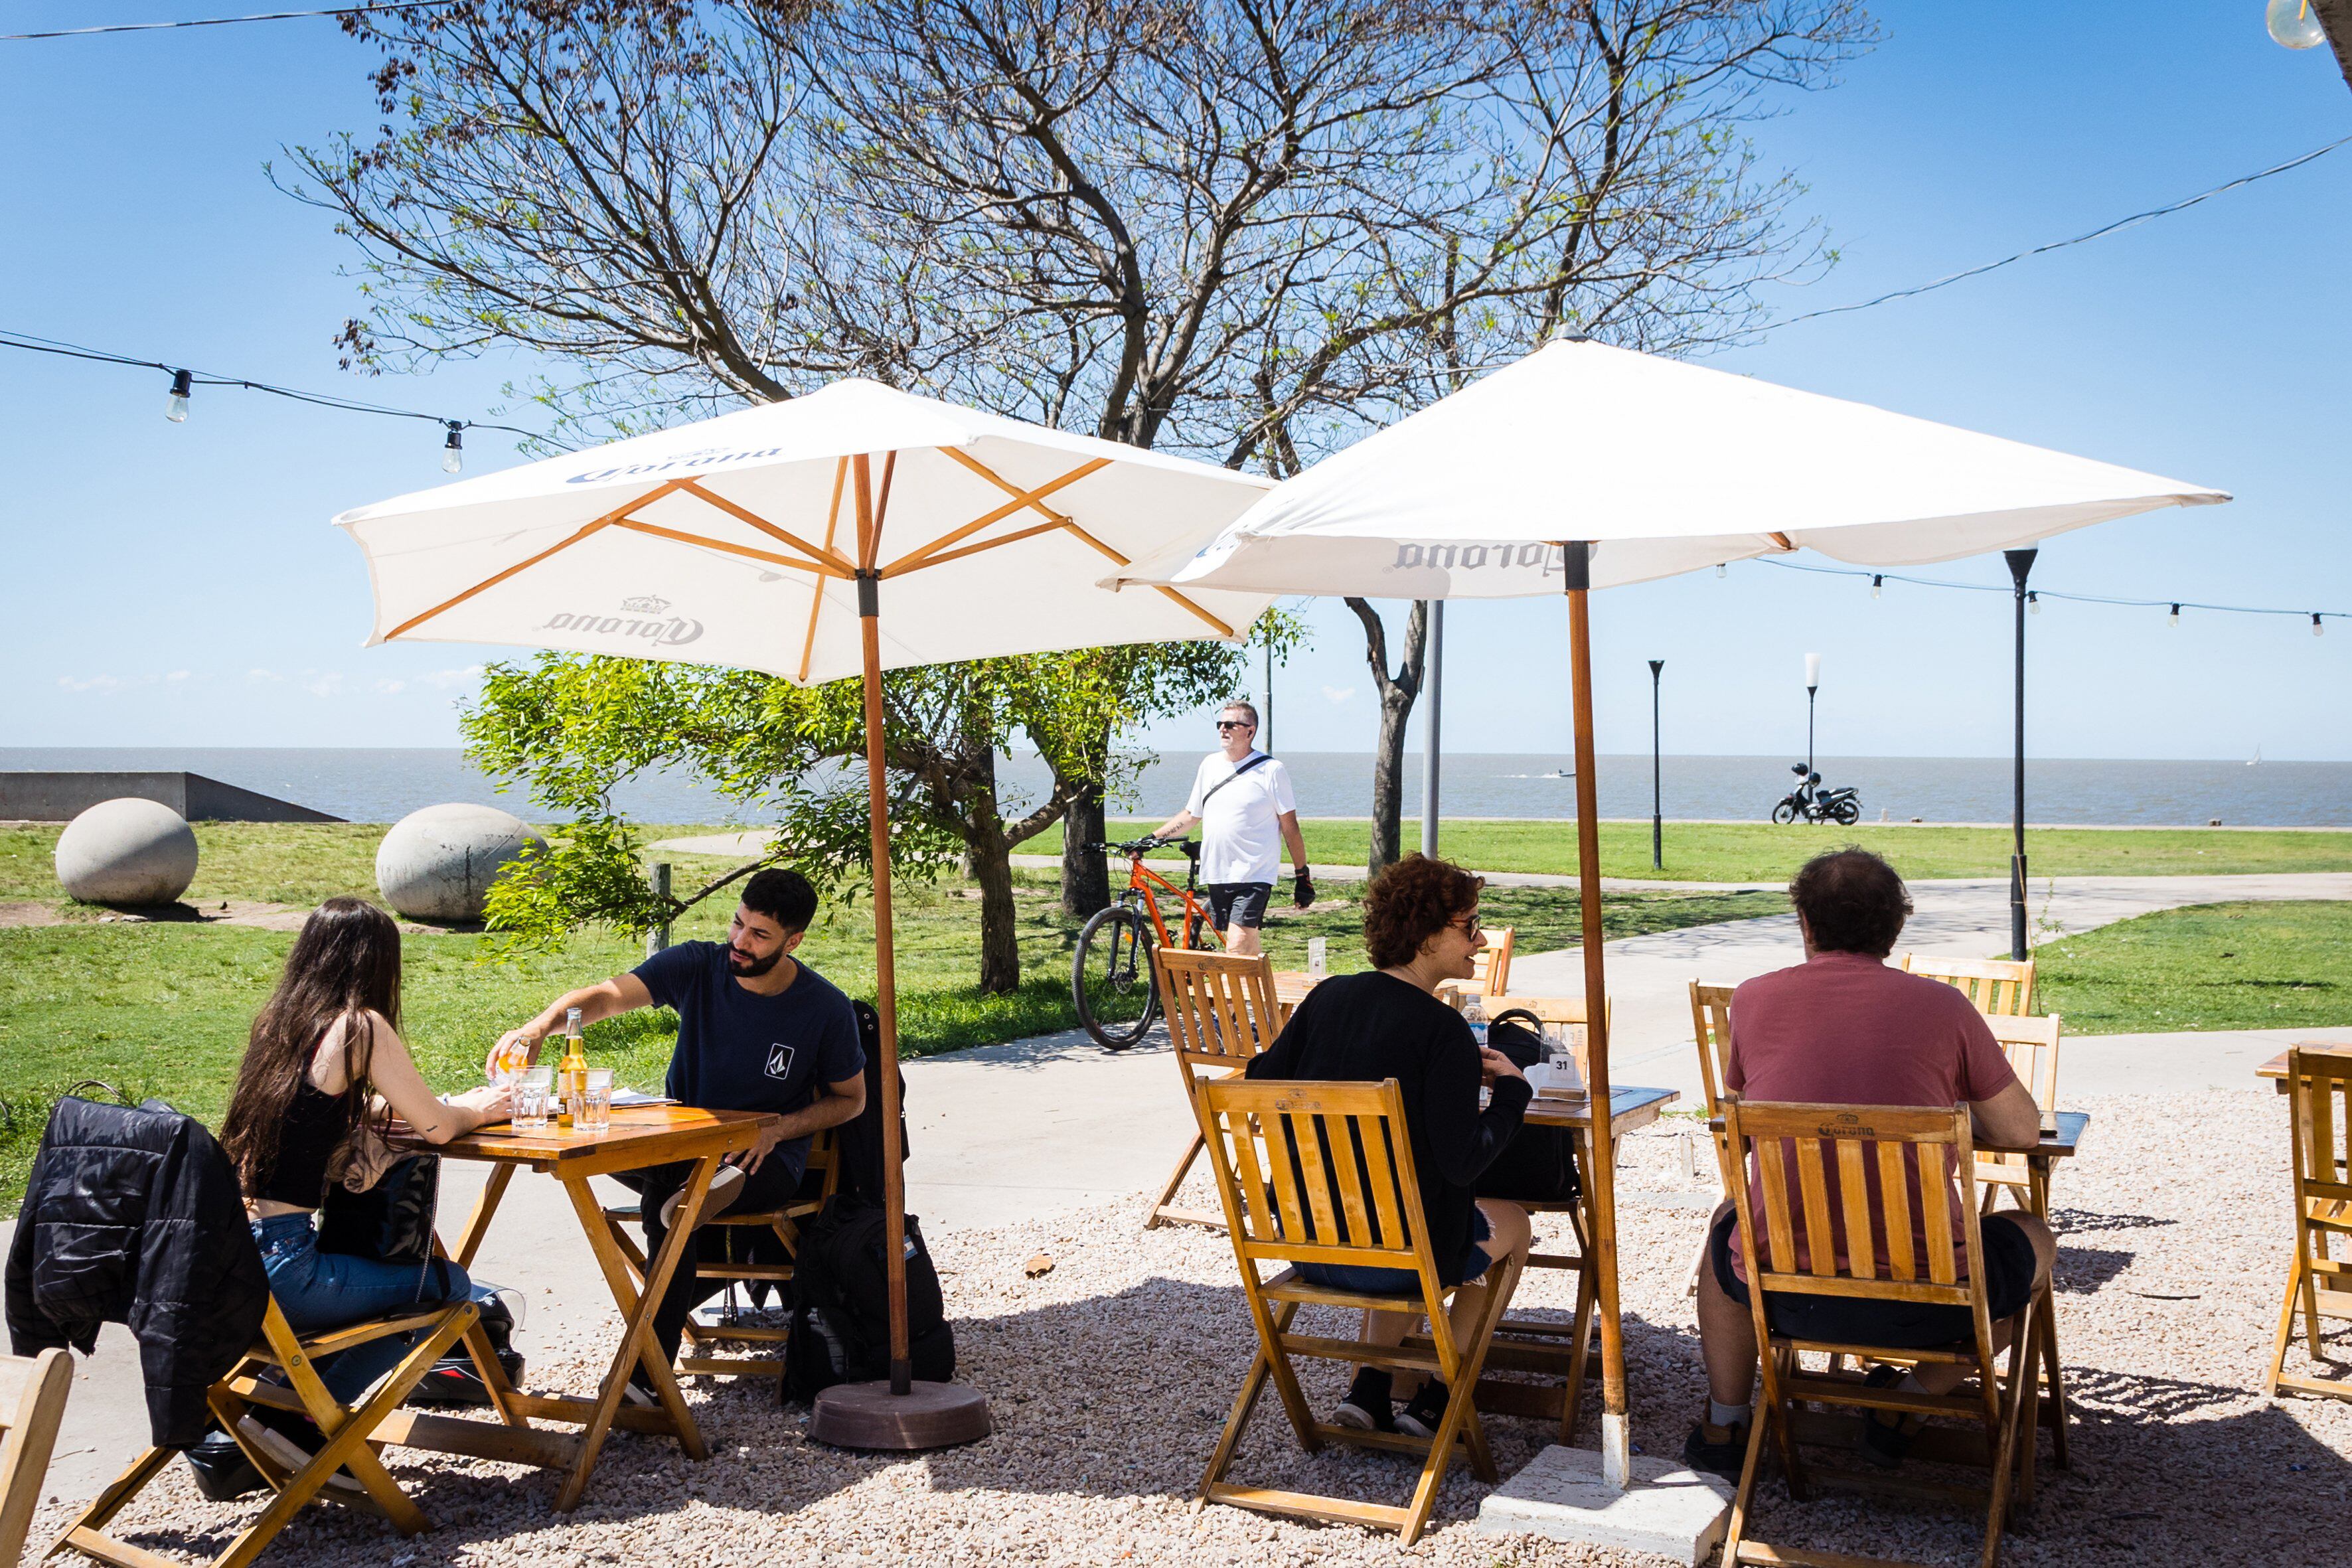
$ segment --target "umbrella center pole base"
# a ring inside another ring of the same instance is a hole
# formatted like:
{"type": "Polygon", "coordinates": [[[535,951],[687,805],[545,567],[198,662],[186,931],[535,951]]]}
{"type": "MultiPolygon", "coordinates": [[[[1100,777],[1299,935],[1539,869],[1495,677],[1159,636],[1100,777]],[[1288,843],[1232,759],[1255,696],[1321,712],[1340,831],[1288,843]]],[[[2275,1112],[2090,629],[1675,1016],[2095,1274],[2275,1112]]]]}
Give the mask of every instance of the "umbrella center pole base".
{"type": "Polygon", "coordinates": [[[868,1450],[922,1451],[967,1444],[989,1436],[993,1428],[987,1402],[979,1392],[964,1384],[914,1381],[906,1394],[894,1394],[887,1380],[834,1385],[816,1395],[808,1428],[811,1438],[834,1447],[868,1450]]]}

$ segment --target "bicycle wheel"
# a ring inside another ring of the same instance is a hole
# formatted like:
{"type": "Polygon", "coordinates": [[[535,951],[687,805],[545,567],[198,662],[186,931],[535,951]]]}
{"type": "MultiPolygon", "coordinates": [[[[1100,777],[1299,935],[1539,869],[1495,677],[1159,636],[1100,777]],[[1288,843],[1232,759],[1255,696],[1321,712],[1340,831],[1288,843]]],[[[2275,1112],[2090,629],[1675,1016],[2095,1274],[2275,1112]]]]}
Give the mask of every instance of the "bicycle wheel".
{"type": "Polygon", "coordinates": [[[1772,809],[1771,819],[1775,824],[1787,825],[1796,822],[1798,818],[1798,808],[1790,800],[1784,799],[1772,809]]]}
{"type": "Polygon", "coordinates": [[[1151,962],[1151,940],[1149,926],[1132,907],[1118,903],[1097,912],[1081,931],[1074,958],[1072,982],[1074,1004],[1083,1027],[1104,1048],[1119,1052],[1143,1037],[1157,1016],[1158,1003],[1151,962]]]}

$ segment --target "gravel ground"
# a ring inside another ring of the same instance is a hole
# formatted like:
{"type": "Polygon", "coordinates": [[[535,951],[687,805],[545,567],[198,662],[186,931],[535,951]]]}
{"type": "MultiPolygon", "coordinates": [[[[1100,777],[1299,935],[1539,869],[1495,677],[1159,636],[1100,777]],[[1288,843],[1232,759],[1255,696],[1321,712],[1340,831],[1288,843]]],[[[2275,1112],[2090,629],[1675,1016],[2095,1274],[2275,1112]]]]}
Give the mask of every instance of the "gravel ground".
{"type": "MultiPolygon", "coordinates": [[[[1455,1467],[1423,1543],[1407,1552],[1385,1533],[1297,1524],[1221,1507],[1194,1514],[1192,1492],[1255,1346],[1224,1238],[1194,1229],[1139,1232],[1143,1196],[1054,1221],[931,1237],[957,1321],[961,1377],[991,1395],[997,1433],[972,1447],[909,1458],[848,1455],[807,1441],[803,1411],[778,1409],[772,1384],[689,1382],[712,1460],[690,1464],[667,1442],[623,1435],[609,1443],[583,1509],[557,1517],[550,1477],[494,1464],[393,1456],[439,1531],[412,1542],[373,1520],[313,1508],[282,1535],[269,1560],[288,1563],[545,1564],[689,1561],[710,1563],[1372,1563],[1400,1559],[1462,1565],[1657,1562],[1538,1540],[1479,1536],[1468,1526],[1484,1489],[1455,1467]],[[1056,1267],[1033,1280],[1022,1266],[1042,1251],[1056,1267]]],[[[2335,1556],[2352,1477],[2352,1403],[2258,1396],[2287,1254],[2284,1103],[2271,1094],[2213,1092],[2187,1097],[2095,1099],[2085,1152],[2057,1180],[2061,1342],[2079,1413],[2073,1472],[2044,1469],[2041,1500],[2009,1539],[2005,1561],[2019,1564],[2141,1560],[2284,1562],[2335,1556]]],[[[1629,1141],[1621,1227],[1635,1442],[1650,1454],[1676,1453],[1703,1387],[1686,1279],[1703,1224],[1712,1162],[1685,1130],[1666,1124],[1629,1141]]],[[[1971,1563],[1981,1523],[1952,1510],[1834,1497],[1799,1506],[1770,1475],[1759,1489],[1759,1538],[1794,1545],[1971,1563]]],[[[1402,1501],[1412,1477],[1409,1461],[1345,1450],[1304,1457],[1269,1395],[1234,1468],[1244,1482],[1402,1501]]],[[[175,1466],[117,1526],[137,1544],[185,1558],[216,1552],[252,1507],[205,1503],[175,1466]]],[[[534,1386],[593,1385],[610,1338],[542,1343],[525,1328],[534,1386]]],[[[1489,1435],[1507,1475],[1548,1440],[1544,1425],[1496,1418],[1489,1435]]],[[[1521,1308],[1567,1310],[1564,1278],[1538,1272],[1521,1289],[1521,1308]]],[[[1307,1368],[1309,1394],[1327,1407],[1340,1391],[1340,1369],[1307,1368]]],[[[2337,1322],[2333,1353],[2352,1357],[2352,1334],[2337,1322]]],[[[68,1510],[50,1507],[35,1531],[58,1529],[68,1510]]]]}

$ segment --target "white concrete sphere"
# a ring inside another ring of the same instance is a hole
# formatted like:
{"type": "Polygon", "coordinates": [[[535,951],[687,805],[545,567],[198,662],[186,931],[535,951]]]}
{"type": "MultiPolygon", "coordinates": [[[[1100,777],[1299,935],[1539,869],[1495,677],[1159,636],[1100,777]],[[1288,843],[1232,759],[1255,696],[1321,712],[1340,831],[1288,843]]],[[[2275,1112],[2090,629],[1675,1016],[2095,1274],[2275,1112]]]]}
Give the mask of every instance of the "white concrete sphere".
{"type": "Polygon", "coordinates": [[[395,911],[414,919],[450,922],[482,919],[487,891],[504,865],[520,856],[528,845],[544,848],[544,841],[522,820],[497,807],[467,804],[446,804],[423,808],[404,817],[384,835],[376,858],[376,878],[383,898],[395,911]]]}
{"type": "Polygon", "coordinates": [[[79,813],[63,830],[54,850],[57,879],[72,897],[88,902],[134,905],[159,905],[175,902],[193,881],[200,859],[197,840],[187,822],[169,806],[141,797],[120,797],[97,804],[79,813]]]}

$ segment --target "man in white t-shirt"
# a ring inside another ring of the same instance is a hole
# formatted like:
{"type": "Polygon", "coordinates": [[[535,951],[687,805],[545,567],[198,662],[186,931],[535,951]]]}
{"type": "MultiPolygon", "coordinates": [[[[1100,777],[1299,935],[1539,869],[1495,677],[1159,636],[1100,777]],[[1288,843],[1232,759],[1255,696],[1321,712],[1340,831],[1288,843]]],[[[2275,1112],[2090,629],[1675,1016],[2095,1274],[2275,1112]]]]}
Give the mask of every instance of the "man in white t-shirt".
{"type": "Polygon", "coordinates": [[[1294,892],[1298,908],[1308,908],[1314,897],[1293,789],[1284,764],[1254,747],[1259,717],[1252,703],[1238,700],[1223,706],[1216,721],[1223,750],[1202,759],[1185,808],[1158,829],[1158,838],[1179,837],[1197,823],[1203,827],[1200,875],[1226,952],[1252,956],[1262,951],[1259,931],[1276,874],[1279,851],[1286,847],[1294,870],[1294,892]]]}

